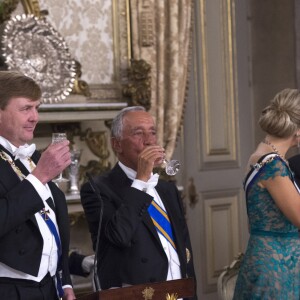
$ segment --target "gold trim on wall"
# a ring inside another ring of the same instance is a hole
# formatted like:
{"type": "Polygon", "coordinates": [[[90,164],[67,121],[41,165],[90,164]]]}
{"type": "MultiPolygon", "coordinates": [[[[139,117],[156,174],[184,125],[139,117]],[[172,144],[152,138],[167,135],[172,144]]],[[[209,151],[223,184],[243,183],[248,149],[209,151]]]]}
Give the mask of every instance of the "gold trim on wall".
{"type": "Polygon", "coordinates": [[[40,7],[39,2],[39,0],[21,0],[21,2],[23,6],[25,14],[32,14],[36,16],[36,17],[40,17],[41,15],[40,7]]]}
{"type": "Polygon", "coordinates": [[[114,35],[114,52],[116,60],[115,67],[115,72],[117,81],[123,82],[128,80],[128,76],[127,72],[130,65],[131,55],[131,35],[130,12],[129,8],[130,4],[130,0],[123,1],[113,0],[113,26],[115,30],[114,35]]]}
{"type": "Polygon", "coordinates": [[[210,169],[217,169],[230,167],[234,168],[239,166],[238,135],[239,130],[237,113],[236,66],[235,23],[234,6],[235,8],[235,0],[213,1],[203,0],[199,0],[199,8],[200,20],[197,25],[196,46],[196,54],[198,69],[195,74],[197,83],[198,103],[197,103],[200,115],[198,121],[197,128],[201,127],[200,134],[200,139],[198,139],[199,155],[199,169],[205,170],[210,169]],[[206,11],[214,9],[219,12],[219,21],[208,19],[206,11]]]}

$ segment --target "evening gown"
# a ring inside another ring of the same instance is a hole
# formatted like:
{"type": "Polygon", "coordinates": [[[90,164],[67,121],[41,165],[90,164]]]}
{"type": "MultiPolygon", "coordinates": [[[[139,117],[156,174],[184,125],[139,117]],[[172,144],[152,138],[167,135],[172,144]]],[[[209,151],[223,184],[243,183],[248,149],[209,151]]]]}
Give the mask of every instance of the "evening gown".
{"type": "Polygon", "coordinates": [[[249,239],[247,249],[240,268],[235,289],[233,300],[264,299],[281,299],[283,300],[300,299],[300,242],[298,230],[283,214],[276,205],[268,191],[258,185],[259,181],[278,176],[289,176],[298,191],[291,171],[286,162],[278,154],[272,153],[262,157],[251,169],[245,178],[244,185],[249,223],[250,238],[249,239]]]}

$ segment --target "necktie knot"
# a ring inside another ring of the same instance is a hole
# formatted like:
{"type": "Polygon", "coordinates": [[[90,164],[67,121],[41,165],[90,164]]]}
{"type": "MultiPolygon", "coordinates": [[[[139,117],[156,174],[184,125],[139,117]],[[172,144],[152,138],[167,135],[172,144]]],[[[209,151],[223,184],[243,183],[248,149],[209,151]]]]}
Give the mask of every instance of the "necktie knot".
{"type": "Polygon", "coordinates": [[[28,157],[31,157],[32,155],[36,149],[36,145],[35,144],[31,144],[31,145],[26,144],[21,146],[20,146],[15,150],[13,154],[15,157],[15,159],[24,159],[28,157]]]}

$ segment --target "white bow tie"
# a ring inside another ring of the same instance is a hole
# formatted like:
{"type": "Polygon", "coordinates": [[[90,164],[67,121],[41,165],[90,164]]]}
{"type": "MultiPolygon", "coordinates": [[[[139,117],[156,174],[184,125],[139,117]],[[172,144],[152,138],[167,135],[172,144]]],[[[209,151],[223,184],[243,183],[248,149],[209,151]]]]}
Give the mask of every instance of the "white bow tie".
{"type": "Polygon", "coordinates": [[[26,144],[22,146],[21,146],[15,150],[13,154],[15,157],[15,159],[24,159],[28,157],[31,157],[35,150],[36,150],[36,146],[35,144],[31,144],[31,145],[26,144]]]}
{"type": "Polygon", "coordinates": [[[159,177],[159,174],[155,173],[157,174],[153,174],[147,182],[148,186],[152,188],[153,188],[157,185],[159,177]]]}

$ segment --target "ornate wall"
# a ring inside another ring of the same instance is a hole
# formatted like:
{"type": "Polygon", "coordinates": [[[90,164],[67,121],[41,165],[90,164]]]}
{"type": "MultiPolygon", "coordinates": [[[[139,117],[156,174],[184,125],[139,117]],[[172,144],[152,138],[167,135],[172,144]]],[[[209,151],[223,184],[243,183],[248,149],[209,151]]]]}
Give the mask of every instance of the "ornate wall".
{"type": "Polygon", "coordinates": [[[47,17],[48,21],[62,34],[69,46],[73,57],[81,63],[82,67],[82,79],[86,81],[90,84],[111,84],[114,80],[114,59],[113,36],[114,31],[112,18],[113,14],[113,5],[112,1],[103,1],[87,0],[83,1],[75,0],[66,1],[54,0],[40,0],[40,8],[48,10],[49,14],[47,17]]]}

